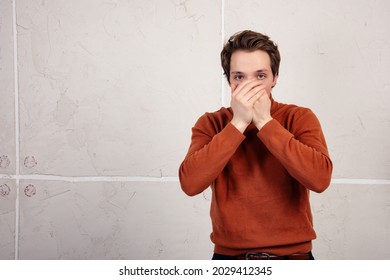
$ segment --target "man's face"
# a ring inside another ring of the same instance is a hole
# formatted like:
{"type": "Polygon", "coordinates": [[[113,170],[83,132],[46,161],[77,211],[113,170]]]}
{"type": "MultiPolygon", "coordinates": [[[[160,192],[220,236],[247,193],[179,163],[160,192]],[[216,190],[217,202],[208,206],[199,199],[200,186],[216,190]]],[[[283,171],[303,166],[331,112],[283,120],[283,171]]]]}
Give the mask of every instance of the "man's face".
{"type": "Polygon", "coordinates": [[[257,79],[261,81],[266,88],[267,93],[270,94],[272,87],[276,85],[277,76],[273,76],[271,68],[271,63],[269,55],[265,52],[260,50],[249,52],[241,50],[238,50],[233,53],[231,57],[230,68],[230,85],[233,90],[242,82],[249,80],[257,79]]]}

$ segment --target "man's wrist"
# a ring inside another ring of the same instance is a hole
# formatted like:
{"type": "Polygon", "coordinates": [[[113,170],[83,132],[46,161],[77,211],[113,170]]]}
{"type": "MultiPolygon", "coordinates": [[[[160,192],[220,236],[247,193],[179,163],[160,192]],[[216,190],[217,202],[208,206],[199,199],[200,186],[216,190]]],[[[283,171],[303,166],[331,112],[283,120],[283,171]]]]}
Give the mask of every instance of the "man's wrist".
{"type": "Polygon", "coordinates": [[[249,124],[246,123],[242,121],[237,120],[233,118],[230,123],[238,130],[242,133],[244,133],[244,132],[248,126],[249,124]]]}
{"type": "Polygon", "coordinates": [[[268,117],[263,119],[256,122],[255,125],[260,131],[266,124],[272,120],[274,119],[270,116],[268,117]]]}

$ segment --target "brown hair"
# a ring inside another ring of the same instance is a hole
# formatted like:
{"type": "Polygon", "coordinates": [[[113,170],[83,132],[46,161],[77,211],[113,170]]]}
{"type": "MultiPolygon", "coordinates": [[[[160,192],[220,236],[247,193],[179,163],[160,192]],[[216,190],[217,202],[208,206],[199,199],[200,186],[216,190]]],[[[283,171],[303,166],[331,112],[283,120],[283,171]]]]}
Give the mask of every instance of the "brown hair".
{"type": "Polygon", "coordinates": [[[278,46],[266,35],[249,30],[245,30],[232,35],[226,44],[221,52],[221,64],[228,81],[230,84],[230,67],[231,57],[233,53],[238,50],[243,50],[249,52],[259,50],[267,52],[270,58],[271,64],[271,69],[274,77],[279,74],[279,67],[281,58],[278,50],[278,46]]]}

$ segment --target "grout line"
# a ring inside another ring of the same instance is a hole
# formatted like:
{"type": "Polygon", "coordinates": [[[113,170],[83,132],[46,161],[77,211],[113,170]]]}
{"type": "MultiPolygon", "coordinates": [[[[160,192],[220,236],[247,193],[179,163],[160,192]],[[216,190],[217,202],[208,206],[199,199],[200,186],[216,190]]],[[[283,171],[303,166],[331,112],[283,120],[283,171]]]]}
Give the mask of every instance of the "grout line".
{"type": "Polygon", "coordinates": [[[331,183],[334,184],[338,184],[357,185],[390,185],[390,180],[386,179],[360,179],[340,178],[334,178],[336,179],[332,179],[331,183]]]}
{"type": "MultiPolygon", "coordinates": [[[[221,48],[223,48],[225,39],[225,11],[225,0],[221,0],[221,46],[222,44],[221,48]]],[[[221,105],[222,107],[226,107],[225,96],[225,77],[223,73],[222,72],[221,85],[221,105]]]]}
{"type": "Polygon", "coordinates": [[[225,25],[225,0],[221,0],[221,43],[223,48],[225,41],[224,43],[225,27],[224,29],[225,25]]]}
{"type": "Polygon", "coordinates": [[[20,172],[19,166],[20,150],[20,143],[19,139],[20,137],[19,130],[20,126],[19,119],[19,82],[18,71],[18,48],[17,33],[16,10],[16,0],[12,0],[13,27],[13,41],[14,63],[14,78],[15,112],[15,165],[16,183],[15,181],[16,189],[15,214],[15,260],[18,260],[19,256],[19,214],[20,205],[19,196],[19,186],[20,182],[19,178],[20,172]]]}
{"type": "Polygon", "coordinates": [[[0,174],[0,179],[26,180],[56,181],[77,182],[179,182],[179,177],[175,176],[152,177],[144,176],[70,176],[48,175],[37,174],[27,175],[18,175],[0,174]]]}
{"type": "Polygon", "coordinates": [[[40,180],[55,181],[78,182],[179,182],[179,177],[168,177],[170,176],[162,177],[156,177],[136,176],[132,177],[120,176],[67,176],[45,175],[19,175],[20,179],[25,180],[40,180]]]}
{"type": "MultiPolygon", "coordinates": [[[[72,182],[139,182],[179,182],[179,177],[175,176],[152,177],[144,176],[70,176],[48,175],[37,174],[27,175],[18,175],[0,174],[0,179],[23,180],[61,181],[72,182]]],[[[390,179],[379,179],[339,178],[334,178],[331,180],[331,184],[361,185],[390,185],[390,179]]]]}

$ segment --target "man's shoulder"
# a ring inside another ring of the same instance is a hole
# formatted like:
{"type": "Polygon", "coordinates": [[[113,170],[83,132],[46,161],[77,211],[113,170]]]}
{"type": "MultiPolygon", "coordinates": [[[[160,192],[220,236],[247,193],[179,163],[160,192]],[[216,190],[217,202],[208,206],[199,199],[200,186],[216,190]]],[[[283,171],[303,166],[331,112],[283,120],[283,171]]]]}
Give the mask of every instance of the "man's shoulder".
{"type": "Polygon", "coordinates": [[[231,120],[233,115],[232,112],[231,108],[222,107],[218,110],[213,112],[207,112],[202,115],[198,120],[195,126],[200,127],[209,127],[216,131],[219,131],[223,129],[231,120]]]}
{"type": "Polygon", "coordinates": [[[301,106],[294,104],[286,104],[278,102],[278,105],[274,113],[278,115],[290,116],[300,116],[308,114],[313,114],[312,110],[309,108],[301,106]]]}
{"type": "Polygon", "coordinates": [[[231,108],[229,107],[222,107],[218,110],[213,112],[207,112],[202,115],[201,118],[205,118],[211,120],[213,120],[219,122],[223,122],[227,120],[230,121],[232,117],[233,114],[231,108]]]}
{"type": "Polygon", "coordinates": [[[272,116],[275,119],[287,129],[292,132],[298,129],[303,128],[318,122],[317,118],[310,108],[305,107],[294,104],[287,104],[279,103],[275,111],[272,116]]]}

